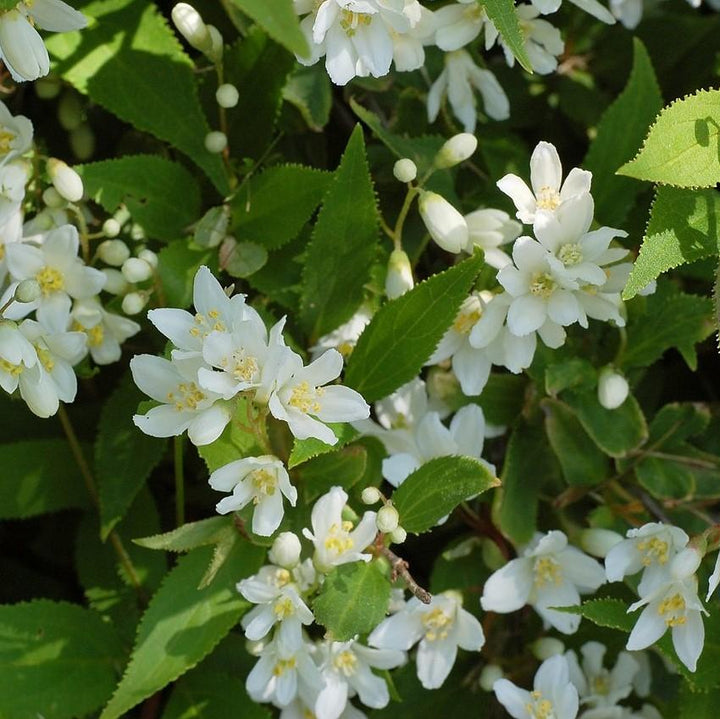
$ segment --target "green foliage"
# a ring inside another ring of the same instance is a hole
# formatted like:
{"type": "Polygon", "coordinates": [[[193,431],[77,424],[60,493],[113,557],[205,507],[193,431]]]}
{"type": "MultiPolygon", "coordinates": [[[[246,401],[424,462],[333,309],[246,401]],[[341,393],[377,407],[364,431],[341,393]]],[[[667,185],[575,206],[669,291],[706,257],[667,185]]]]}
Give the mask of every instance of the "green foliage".
{"type": "Polygon", "coordinates": [[[213,253],[208,250],[193,250],[183,241],[176,241],[163,248],[158,254],[159,261],[158,270],[162,291],[160,298],[162,304],[175,307],[188,307],[192,303],[193,287],[193,281],[198,268],[202,265],[214,265],[213,253]]]}
{"type": "Polygon", "coordinates": [[[347,364],[345,383],[361,393],[369,403],[382,399],[415,377],[457,315],[458,311],[482,265],[482,255],[478,254],[461,263],[420,283],[407,293],[380,308],[362,334],[347,364]]]}
{"type": "Polygon", "coordinates": [[[641,249],[623,293],[623,299],[630,299],[651,282],[668,270],[718,253],[716,230],[720,216],[720,198],[715,190],[691,190],[660,186],[657,191],[641,249]]]}
{"type": "Polygon", "coordinates": [[[234,4],[261,26],[272,38],[292,52],[305,57],[308,52],[307,44],[299,26],[298,18],[293,8],[292,0],[233,0],[234,4]]]}
{"type": "Polygon", "coordinates": [[[247,606],[247,602],[236,592],[235,583],[243,577],[253,574],[259,566],[263,556],[261,550],[238,540],[212,583],[203,589],[197,589],[211,557],[209,548],[199,548],[180,558],[175,568],[169,573],[150,603],[141,621],[129,664],[111,700],[102,713],[102,719],[115,719],[190,669],[206,656],[236,623],[247,606]]]}
{"type": "Polygon", "coordinates": [[[662,99],[650,59],[642,42],[635,37],[632,70],[625,89],[607,109],[597,127],[597,132],[582,166],[593,173],[592,188],[596,217],[600,224],[619,226],[625,219],[637,195],[643,188],[631,179],[615,176],[616,169],[632,158],[654,119],[662,107],[662,99]]]}
{"type": "Polygon", "coordinates": [[[378,218],[375,195],[366,158],[362,129],[358,124],[353,132],[331,184],[324,197],[321,210],[306,252],[300,310],[300,319],[307,332],[315,338],[327,333],[349,319],[363,300],[365,285],[370,278],[370,270],[375,257],[378,239],[378,218]]]}
{"type": "Polygon", "coordinates": [[[489,378],[488,382],[479,397],[472,399],[482,408],[486,421],[497,426],[509,425],[513,423],[521,411],[525,397],[525,392],[527,385],[527,379],[521,375],[502,374],[492,373],[489,378]]]}
{"type": "Polygon", "coordinates": [[[103,621],[98,614],[74,604],[37,600],[29,603],[0,606],[0,714],[15,719],[36,719],[39,714],[48,719],[66,719],[87,714],[100,707],[109,696],[117,679],[116,668],[123,655],[122,648],[112,625],[103,621]]]}
{"type": "Polygon", "coordinates": [[[310,67],[298,66],[289,78],[283,90],[283,99],[296,107],[311,130],[320,132],[329,121],[332,104],[332,92],[330,80],[323,66],[318,63],[310,67]]]}
{"type": "Polygon", "coordinates": [[[219,516],[184,524],[175,530],[152,536],[134,539],[135,544],[150,549],[178,552],[186,552],[201,546],[214,545],[223,539],[229,533],[235,534],[232,518],[219,516]]]}
{"type": "Polygon", "coordinates": [[[552,396],[556,396],[565,389],[584,388],[594,387],[597,383],[597,371],[589,360],[582,358],[575,357],[548,366],[545,371],[545,391],[552,396]]]}
{"type": "Polygon", "coordinates": [[[146,155],[137,155],[83,165],[76,168],[83,179],[86,194],[99,204],[109,213],[113,213],[123,204],[127,207],[134,221],[141,225],[148,237],[168,241],[182,237],[186,228],[196,220],[200,209],[200,192],[197,183],[189,171],[181,165],[158,156],[146,155]]]}
{"type": "Polygon", "coordinates": [[[357,444],[327,454],[323,454],[304,463],[299,470],[306,501],[311,501],[328,491],[334,486],[340,486],[347,490],[361,480],[365,474],[367,463],[367,452],[364,446],[357,444]]]}
{"type": "Polygon", "coordinates": [[[627,613],[627,606],[625,602],[615,599],[606,598],[585,601],[579,606],[562,608],[566,612],[580,615],[600,626],[615,629],[630,633],[637,617],[627,613]]]}
{"type": "Polygon", "coordinates": [[[720,126],[717,119],[720,115],[720,90],[702,91],[675,102],[663,109],[650,131],[641,149],[635,158],[620,168],[619,173],[637,179],[680,187],[714,187],[720,180],[720,157],[718,151],[720,140],[720,126]]]}
{"type": "Polygon", "coordinates": [[[317,456],[337,450],[358,436],[358,432],[350,424],[344,423],[331,423],[326,426],[330,426],[339,441],[334,445],[329,445],[322,441],[315,438],[310,438],[302,440],[294,439],[293,447],[288,462],[288,468],[291,469],[317,456]]]}
{"type": "Polygon", "coordinates": [[[515,3],[511,0],[476,0],[485,10],[489,19],[493,22],[501,37],[514,56],[525,70],[531,73],[533,72],[532,65],[525,48],[525,37],[517,14],[515,10],[515,3]]]}
{"type": "Polygon", "coordinates": [[[320,591],[313,604],[313,611],[318,622],[325,626],[336,641],[344,641],[352,638],[357,634],[367,633],[374,629],[385,616],[390,600],[391,587],[385,567],[378,561],[355,562],[337,567],[327,575],[320,591]]]}
{"type": "Polygon", "coordinates": [[[418,534],[429,530],[443,517],[447,515],[460,503],[468,500],[489,489],[499,485],[499,481],[485,464],[471,457],[450,456],[432,459],[408,476],[393,494],[392,499],[395,506],[400,515],[400,524],[406,531],[418,534]]]}
{"type": "Polygon", "coordinates": [[[56,71],[66,81],[123,120],[166,141],[186,154],[205,171],[222,196],[230,190],[220,157],[205,150],[204,138],[209,128],[199,102],[192,64],[156,7],[142,0],[97,0],[83,7],[83,13],[97,21],[83,31],[53,35],[46,43],[57,64],[56,71]]]}

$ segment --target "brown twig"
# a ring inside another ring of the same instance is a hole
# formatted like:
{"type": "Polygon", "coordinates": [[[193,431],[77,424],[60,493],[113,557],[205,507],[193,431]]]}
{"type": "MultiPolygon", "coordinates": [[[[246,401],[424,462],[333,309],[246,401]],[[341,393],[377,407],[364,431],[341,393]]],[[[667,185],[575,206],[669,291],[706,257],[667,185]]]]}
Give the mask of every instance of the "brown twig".
{"type": "Polygon", "coordinates": [[[408,590],[424,604],[430,604],[432,599],[432,595],[415,581],[409,571],[409,565],[406,561],[384,546],[379,546],[378,551],[391,563],[391,580],[394,581],[400,576],[406,584],[408,590]]]}

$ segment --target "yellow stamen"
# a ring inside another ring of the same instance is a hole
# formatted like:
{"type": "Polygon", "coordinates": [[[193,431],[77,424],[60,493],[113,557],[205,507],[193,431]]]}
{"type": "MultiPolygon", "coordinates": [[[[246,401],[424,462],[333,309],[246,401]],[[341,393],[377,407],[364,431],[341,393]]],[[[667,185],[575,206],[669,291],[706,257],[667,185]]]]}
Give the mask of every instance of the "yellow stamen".
{"type": "Polygon", "coordinates": [[[22,373],[25,368],[22,364],[15,365],[4,359],[0,359],[0,371],[4,372],[13,376],[18,376],[22,373]]]}
{"type": "Polygon", "coordinates": [[[529,289],[531,294],[544,299],[548,299],[556,289],[556,282],[549,273],[537,273],[533,274],[529,289]]]}
{"type": "Polygon", "coordinates": [[[669,559],[669,550],[668,543],[656,537],[652,537],[637,543],[637,549],[641,552],[642,556],[641,563],[646,567],[656,563],[663,565],[667,563],[669,559]]]}
{"type": "Polygon", "coordinates": [[[561,247],[558,252],[558,259],[566,266],[573,266],[578,264],[583,261],[583,255],[579,245],[574,243],[568,243],[561,247]]]}
{"type": "Polygon", "coordinates": [[[173,403],[177,411],[192,410],[196,410],[201,402],[206,399],[206,395],[200,390],[194,382],[182,383],[178,385],[177,390],[179,397],[175,394],[171,392],[167,395],[168,402],[173,403]]]}
{"type": "Polygon", "coordinates": [[[537,209],[554,210],[561,204],[561,199],[559,193],[554,189],[548,186],[542,186],[537,194],[536,201],[537,209]]]}
{"type": "Polygon", "coordinates": [[[678,592],[671,597],[664,599],[659,605],[657,610],[659,615],[663,616],[666,626],[671,627],[680,626],[685,624],[687,620],[686,613],[686,604],[684,598],[678,592]]]}
{"type": "Polygon", "coordinates": [[[536,587],[541,588],[549,584],[560,585],[563,581],[561,568],[557,561],[550,557],[539,557],[535,562],[533,567],[534,577],[534,582],[536,587]]]}
{"type": "Polygon", "coordinates": [[[352,523],[347,522],[343,522],[341,526],[334,522],[329,529],[328,534],[324,541],[324,545],[327,550],[339,555],[351,550],[355,543],[349,535],[349,532],[352,527],[352,523]]]}
{"type": "Polygon", "coordinates": [[[321,409],[321,405],[318,400],[324,393],[324,388],[320,387],[314,387],[311,389],[307,381],[303,381],[294,387],[289,402],[290,405],[298,409],[305,414],[317,414],[321,409]]]}
{"type": "Polygon", "coordinates": [[[258,495],[273,496],[276,490],[277,479],[276,475],[266,469],[262,468],[252,471],[249,475],[250,480],[257,493],[253,500],[256,505],[259,500],[258,495]]]}
{"type": "Polygon", "coordinates": [[[358,662],[357,658],[353,652],[349,650],[345,650],[336,656],[333,660],[334,667],[345,676],[348,677],[354,674],[357,668],[358,662]]]}
{"type": "Polygon", "coordinates": [[[47,295],[55,291],[59,291],[64,289],[64,277],[59,271],[51,267],[45,266],[37,273],[35,278],[40,286],[43,295],[47,295]]]}
{"type": "Polygon", "coordinates": [[[340,26],[345,32],[348,37],[353,37],[356,33],[359,26],[369,26],[372,21],[372,15],[365,13],[354,12],[349,10],[344,9],[341,11],[340,22],[340,26]]]}
{"type": "Polygon", "coordinates": [[[286,671],[290,670],[294,670],[296,666],[296,659],[293,657],[289,659],[280,659],[276,664],[273,670],[273,674],[278,677],[285,673],[286,671]]]}

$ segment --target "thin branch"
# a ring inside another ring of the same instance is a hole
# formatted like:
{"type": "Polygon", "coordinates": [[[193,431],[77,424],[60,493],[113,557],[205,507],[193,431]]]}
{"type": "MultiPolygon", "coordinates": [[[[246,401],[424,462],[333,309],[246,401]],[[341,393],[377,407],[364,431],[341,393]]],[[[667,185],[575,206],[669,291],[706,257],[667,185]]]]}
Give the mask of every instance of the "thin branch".
{"type": "Polygon", "coordinates": [[[390,562],[392,571],[391,580],[395,581],[399,575],[406,584],[408,590],[424,604],[430,604],[432,599],[432,595],[415,581],[409,571],[409,564],[385,546],[380,546],[377,550],[390,562]]]}

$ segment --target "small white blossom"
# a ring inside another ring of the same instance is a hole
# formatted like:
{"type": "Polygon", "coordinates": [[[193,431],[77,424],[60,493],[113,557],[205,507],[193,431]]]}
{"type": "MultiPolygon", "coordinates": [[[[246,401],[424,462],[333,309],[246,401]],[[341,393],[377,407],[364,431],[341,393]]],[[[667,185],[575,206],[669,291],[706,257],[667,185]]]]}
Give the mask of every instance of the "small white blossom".
{"type": "Polygon", "coordinates": [[[435,11],[435,44],[442,50],[448,52],[458,50],[476,39],[481,32],[486,18],[485,9],[474,0],[459,0],[459,2],[449,4],[435,11]]]}
{"type": "Polygon", "coordinates": [[[120,359],[122,351],[121,346],[126,340],[139,332],[141,328],[139,324],[128,318],[108,312],[104,308],[96,297],[75,301],[71,314],[73,330],[86,333],[89,352],[94,362],[99,365],[105,365],[113,363],[120,359]]]}
{"type": "Polygon", "coordinates": [[[468,231],[467,224],[463,216],[453,205],[440,195],[434,192],[421,190],[418,202],[418,209],[422,220],[432,239],[443,249],[449,252],[458,253],[466,247],[468,240],[468,231]]]}
{"type": "Polygon", "coordinates": [[[21,156],[31,148],[33,136],[33,126],[31,121],[26,117],[22,115],[13,116],[5,104],[0,101],[0,164],[5,164],[21,156]]]}
{"type": "Polygon", "coordinates": [[[366,305],[362,305],[353,315],[350,319],[331,332],[319,338],[315,345],[309,349],[312,361],[316,359],[328,349],[336,349],[346,360],[352,352],[360,336],[372,318],[372,310],[366,305]]]}
{"type": "Polygon", "coordinates": [[[475,211],[465,216],[469,234],[468,243],[465,250],[471,254],[476,246],[483,250],[485,262],[496,269],[500,269],[512,261],[510,257],[503,251],[498,248],[516,239],[521,234],[521,225],[514,220],[510,219],[509,215],[503,211],[490,208],[484,208],[475,211]]]}

